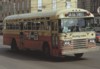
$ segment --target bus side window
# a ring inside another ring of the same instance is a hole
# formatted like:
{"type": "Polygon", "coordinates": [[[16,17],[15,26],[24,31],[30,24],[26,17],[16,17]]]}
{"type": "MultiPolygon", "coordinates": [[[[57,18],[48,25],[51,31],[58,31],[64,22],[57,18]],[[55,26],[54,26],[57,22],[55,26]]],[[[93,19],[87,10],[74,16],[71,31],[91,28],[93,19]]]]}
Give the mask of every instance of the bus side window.
{"type": "Polygon", "coordinates": [[[44,30],[44,22],[41,22],[41,30],[44,30]]]}
{"type": "Polygon", "coordinates": [[[10,24],[6,23],[6,29],[9,29],[9,25],[10,24]]]}
{"type": "Polygon", "coordinates": [[[51,27],[54,32],[54,22],[51,22],[51,27]]]}
{"type": "Polygon", "coordinates": [[[16,30],[20,29],[19,28],[19,24],[16,24],[16,30]]]}
{"type": "Polygon", "coordinates": [[[24,30],[27,30],[27,22],[24,22],[24,30]]]}
{"type": "Polygon", "coordinates": [[[40,22],[37,22],[36,25],[36,30],[39,30],[40,26],[40,22]]]}
{"type": "Polygon", "coordinates": [[[31,22],[28,22],[27,26],[29,27],[27,27],[29,31],[30,29],[31,31],[31,25],[32,27],[31,22]]]}
{"type": "Polygon", "coordinates": [[[48,24],[48,30],[51,30],[51,25],[49,20],[47,24],[48,24]]]}
{"type": "Polygon", "coordinates": [[[15,30],[15,24],[12,24],[12,29],[15,30]]]}
{"type": "Polygon", "coordinates": [[[47,29],[48,31],[48,24],[46,20],[45,22],[45,27],[44,25],[46,31],[47,29]]]}
{"type": "Polygon", "coordinates": [[[32,30],[35,30],[35,24],[36,23],[32,22],[32,30]]]}
{"type": "Polygon", "coordinates": [[[20,25],[20,30],[23,30],[23,22],[21,22],[20,25]]]}
{"type": "Polygon", "coordinates": [[[12,29],[12,24],[9,24],[9,29],[12,29]]]}
{"type": "Polygon", "coordinates": [[[10,29],[10,24],[8,22],[8,29],[10,29]]]}
{"type": "Polygon", "coordinates": [[[57,22],[54,23],[55,27],[54,25],[56,32],[57,30],[57,22]]]}

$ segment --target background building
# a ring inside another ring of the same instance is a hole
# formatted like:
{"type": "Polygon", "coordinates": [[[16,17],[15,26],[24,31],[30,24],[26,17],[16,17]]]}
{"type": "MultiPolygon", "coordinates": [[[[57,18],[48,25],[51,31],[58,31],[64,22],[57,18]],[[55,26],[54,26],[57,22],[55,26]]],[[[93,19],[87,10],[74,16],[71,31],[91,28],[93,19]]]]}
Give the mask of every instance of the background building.
{"type": "Polygon", "coordinates": [[[76,7],[82,8],[88,10],[94,14],[95,15],[95,19],[93,20],[95,20],[95,24],[97,24],[96,28],[97,26],[99,31],[100,31],[100,14],[98,14],[97,10],[99,6],[100,8],[100,0],[78,0],[77,2],[78,6],[76,7]]]}
{"type": "Polygon", "coordinates": [[[2,28],[2,19],[3,21],[2,16],[2,11],[3,7],[2,9],[3,5],[2,7],[2,1],[0,0],[0,31],[2,28]]]}
{"type": "Polygon", "coordinates": [[[31,12],[40,11],[38,12],[45,11],[58,10],[69,8],[70,8],[74,7],[73,8],[77,7],[77,0],[31,0],[31,12]]]}
{"type": "Polygon", "coordinates": [[[82,8],[87,10],[91,12],[96,16],[99,16],[98,12],[97,14],[97,9],[100,5],[100,0],[31,0],[31,12],[38,11],[46,11],[55,10],[59,10],[69,8],[82,8]]]}
{"type": "Polygon", "coordinates": [[[99,16],[98,12],[97,14],[97,9],[100,5],[100,0],[78,0],[77,3],[79,8],[81,8],[91,11],[95,16],[99,16]]]}
{"type": "Polygon", "coordinates": [[[0,19],[2,19],[2,20],[7,16],[17,14],[25,13],[29,13],[30,12],[31,4],[30,5],[31,1],[32,0],[0,0],[1,9],[0,14],[0,19]]]}
{"type": "Polygon", "coordinates": [[[1,16],[2,12],[2,4],[1,0],[0,1],[0,23],[2,19],[1,20],[2,14],[1,16]]]}

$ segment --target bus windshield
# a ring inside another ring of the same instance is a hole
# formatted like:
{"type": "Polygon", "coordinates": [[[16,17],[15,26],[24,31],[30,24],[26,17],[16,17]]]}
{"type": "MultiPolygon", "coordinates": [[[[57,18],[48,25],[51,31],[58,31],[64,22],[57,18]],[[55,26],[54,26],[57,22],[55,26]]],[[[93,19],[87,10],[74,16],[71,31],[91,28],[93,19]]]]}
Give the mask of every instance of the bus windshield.
{"type": "Polygon", "coordinates": [[[73,32],[86,31],[93,31],[93,24],[94,26],[93,22],[94,24],[94,19],[92,18],[69,18],[65,19],[61,19],[61,28],[62,32],[61,30],[62,33],[66,32],[64,33],[69,32],[73,32]]]}

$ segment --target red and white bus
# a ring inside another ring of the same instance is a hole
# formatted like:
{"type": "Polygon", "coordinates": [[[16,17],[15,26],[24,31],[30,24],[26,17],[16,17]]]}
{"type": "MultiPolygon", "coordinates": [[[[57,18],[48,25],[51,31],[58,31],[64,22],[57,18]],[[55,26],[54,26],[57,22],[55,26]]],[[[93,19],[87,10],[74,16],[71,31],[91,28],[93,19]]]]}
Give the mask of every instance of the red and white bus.
{"type": "Polygon", "coordinates": [[[30,13],[24,14],[12,15],[5,18],[3,22],[4,22],[3,35],[3,41],[4,45],[7,45],[11,46],[11,50],[24,50],[22,49],[38,50],[44,52],[45,55],[56,56],[60,56],[64,55],[73,54],[77,57],[81,57],[84,53],[94,51],[98,50],[97,49],[95,41],[95,32],[91,29],[93,29],[92,24],[93,26],[94,15],[88,11],[83,9],[73,8],[69,9],[68,9],[56,11],[42,12],[30,13]]]}

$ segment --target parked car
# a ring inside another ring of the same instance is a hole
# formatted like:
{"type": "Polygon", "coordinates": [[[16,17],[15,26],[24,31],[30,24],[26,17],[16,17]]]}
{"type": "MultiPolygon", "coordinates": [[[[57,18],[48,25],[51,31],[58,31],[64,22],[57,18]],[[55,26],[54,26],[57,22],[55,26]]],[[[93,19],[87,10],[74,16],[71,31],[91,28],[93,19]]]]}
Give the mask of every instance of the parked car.
{"type": "Polygon", "coordinates": [[[100,33],[96,33],[96,42],[100,42],[100,33]]]}

